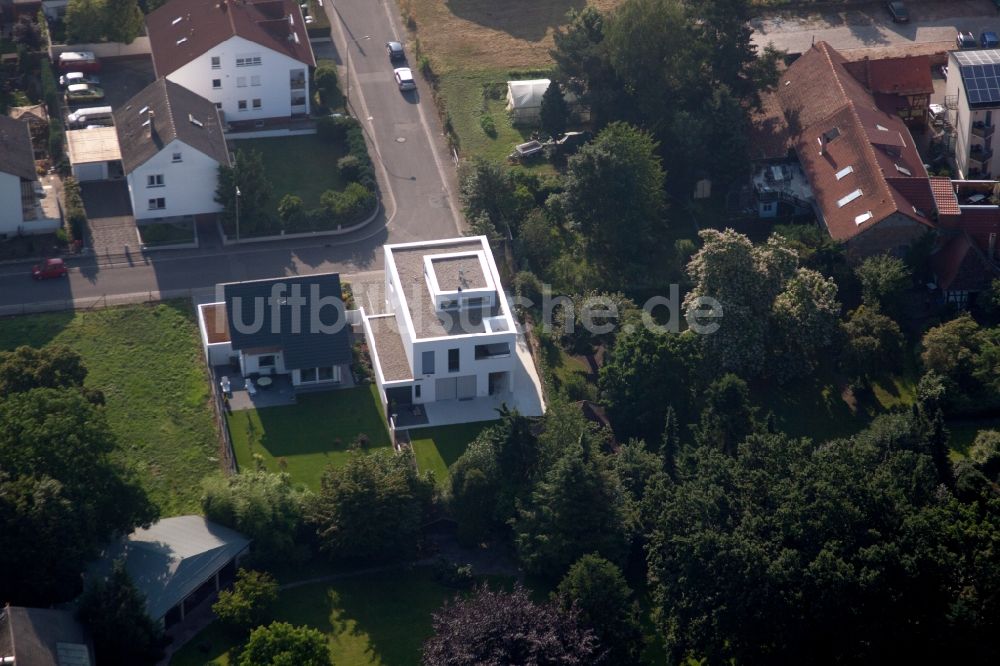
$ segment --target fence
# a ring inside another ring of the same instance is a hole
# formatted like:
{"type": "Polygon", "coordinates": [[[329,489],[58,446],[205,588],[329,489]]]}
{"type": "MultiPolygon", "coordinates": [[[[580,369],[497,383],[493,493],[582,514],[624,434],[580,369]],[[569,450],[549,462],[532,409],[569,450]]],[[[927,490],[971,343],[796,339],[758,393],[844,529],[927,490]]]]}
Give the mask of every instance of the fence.
{"type": "Polygon", "coordinates": [[[155,290],[125,294],[103,294],[91,297],[70,298],[5,305],[0,305],[0,316],[11,316],[71,310],[83,310],[96,309],[136,303],[148,303],[180,298],[190,298],[194,303],[213,301],[215,296],[214,286],[207,288],[165,290],[161,291],[155,290]]]}

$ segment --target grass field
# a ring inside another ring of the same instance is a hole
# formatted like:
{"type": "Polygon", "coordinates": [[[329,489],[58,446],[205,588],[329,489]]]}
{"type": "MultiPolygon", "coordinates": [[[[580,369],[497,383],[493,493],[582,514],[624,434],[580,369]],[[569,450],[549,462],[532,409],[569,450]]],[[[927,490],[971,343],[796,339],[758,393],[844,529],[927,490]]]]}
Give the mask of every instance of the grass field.
{"type": "Polygon", "coordinates": [[[448,478],[451,465],[458,459],[472,441],[485,429],[495,424],[495,421],[489,421],[410,430],[411,442],[418,468],[421,472],[429,470],[433,471],[437,482],[443,485],[448,478]]]}
{"type": "Polygon", "coordinates": [[[342,465],[350,453],[350,445],[362,432],[369,437],[369,448],[388,447],[390,443],[375,386],[371,384],[348,389],[301,394],[296,405],[232,412],[226,417],[240,469],[254,469],[254,454],[260,454],[267,470],[288,472],[294,482],[300,482],[313,489],[318,489],[321,475],[328,464],[342,465]]]}
{"type": "Polygon", "coordinates": [[[346,154],[346,146],[340,143],[331,143],[319,140],[316,136],[291,136],[278,138],[244,139],[232,142],[231,150],[255,150],[261,153],[267,177],[273,188],[269,204],[270,212],[277,214],[278,203],[285,194],[294,194],[301,198],[307,210],[320,206],[320,197],[327,189],[341,190],[345,185],[337,173],[337,161],[346,154]]]}
{"type": "MultiPolygon", "coordinates": [[[[420,567],[410,571],[400,570],[347,578],[341,581],[308,585],[283,591],[279,597],[275,619],[314,627],[327,634],[332,658],[337,666],[403,666],[420,664],[420,646],[432,632],[431,614],[457,592],[434,582],[428,567],[420,567]]],[[[223,666],[231,664],[231,650],[236,641],[215,623],[194,637],[171,661],[172,666],[201,666],[208,664],[223,666]]]]}
{"type": "Polygon", "coordinates": [[[0,319],[0,349],[8,350],[25,343],[38,347],[57,342],[80,353],[89,371],[86,385],[104,391],[108,421],[119,441],[114,457],[135,472],[165,516],[199,512],[200,481],[203,477],[219,470],[217,434],[209,402],[209,388],[193,312],[188,302],[172,301],[153,305],[138,305],[74,313],[55,313],[0,319]]]}

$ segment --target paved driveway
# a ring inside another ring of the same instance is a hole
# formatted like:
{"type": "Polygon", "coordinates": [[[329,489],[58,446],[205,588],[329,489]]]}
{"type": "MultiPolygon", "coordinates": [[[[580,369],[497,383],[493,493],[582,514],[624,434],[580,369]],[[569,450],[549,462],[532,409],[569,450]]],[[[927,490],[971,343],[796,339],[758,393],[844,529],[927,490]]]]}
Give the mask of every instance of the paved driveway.
{"type": "Polygon", "coordinates": [[[104,258],[125,256],[139,252],[139,245],[126,182],[123,180],[86,182],[81,183],[81,191],[88,217],[88,233],[85,239],[85,246],[91,249],[96,256],[104,258]]]}
{"type": "Polygon", "coordinates": [[[908,1],[912,22],[908,24],[894,24],[880,1],[859,9],[823,12],[797,11],[783,11],[756,18],[750,22],[754,30],[752,39],[760,48],[770,42],[780,49],[793,53],[800,53],[808,50],[814,41],[826,41],[838,50],[847,50],[877,47],[900,47],[900,56],[906,52],[905,47],[917,44],[939,44],[939,51],[954,47],[955,36],[958,30],[971,31],[978,35],[981,30],[1000,31],[1000,18],[991,0],[964,0],[944,3],[936,0],[908,1]]]}

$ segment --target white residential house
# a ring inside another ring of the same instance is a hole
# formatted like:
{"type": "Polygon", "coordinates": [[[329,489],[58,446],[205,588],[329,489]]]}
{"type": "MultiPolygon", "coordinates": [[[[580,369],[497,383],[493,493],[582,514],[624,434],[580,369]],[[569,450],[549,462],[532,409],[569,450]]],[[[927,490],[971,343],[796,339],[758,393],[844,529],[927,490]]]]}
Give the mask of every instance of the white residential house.
{"type": "Polygon", "coordinates": [[[47,215],[41,204],[42,188],[37,175],[28,123],[0,115],[0,239],[21,234],[51,233],[60,227],[60,220],[54,215],[47,215]]]}
{"type": "Polygon", "coordinates": [[[222,112],[224,120],[228,123],[308,115],[310,106],[308,69],[316,65],[301,10],[295,0],[171,0],[148,15],[146,21],[156,76],[176,83],[213,102],[222,112]]]}
{"type": "Polygon", "coordinates": [[[113,113],[123,168],[127,180],[134,213],[137,221],[215,213],[223,209],[215,200],[219,166],[231,164],[218,110],[210,101],[168,80],[158,79],[113,113]]]}
{"type": "Polygon", "coordinates": [[[993,148],[995,128],[1000,122],[1000,49],[954,51],[949,53],[945,100],[950,124],[955,128],[954,156],[960,179],[973,179],[988,180],[1000,172],[1000,160],[993,148]]]}
{"type": "Polygon", "coordinates": [[[541,415],[543,408],[535,369],[521,339],[487,239],[483,236],[385,246],[385,313],[364,316],[364,328],[378,389],[393,427],[402,428],[434,423],[477,421],[498,417],[494,409],[503,403],[528,415],[541,415]]]}

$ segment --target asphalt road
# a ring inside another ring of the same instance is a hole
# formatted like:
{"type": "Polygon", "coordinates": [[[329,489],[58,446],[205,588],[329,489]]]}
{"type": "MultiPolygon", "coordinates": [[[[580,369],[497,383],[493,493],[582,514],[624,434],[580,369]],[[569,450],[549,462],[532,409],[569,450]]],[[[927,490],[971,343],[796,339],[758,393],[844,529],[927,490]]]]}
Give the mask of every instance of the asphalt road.
{"type": "Polygon", "coordinates": [[[389,10],[388,0],[340,0],[335,10],[329,0],[324,3],[331,20],[335,61],[347,65],[346,47],[350,47],[349,74],[342,70],[342,87],[350,80],[350,109],[365,127],[382,194],[382,212],[368,227],[344,236],[263,243],[223,248],[217,240],[196,250],[173,250],[143,255],[108,257],[84,256],[68,260],[71,275],[66,279],[35,282],[28,277],[31,262],[0,265],[0,315],[56,307],[74,300],[77,305],[141,299],[142,295],[162,296],[210,294],[216,283],[333,271],[357,273],[381,268],[383,244],[460,236],[462,222],[454,199],[455,169],[446,149],[429,89],[419,80],[417,91],[404,94],[397,90],[383,44],[401,34],[395,14],[389,10]]]}
{"type": "Polygon", "coordinates": [[[953,48],[958,30],[973,32],[977,37],[982,30],[1000,31],[1000,18],[992,4],[986,0],[967,0],[956,4],[907,3],[911,8],[912,22],[907,24],[893,24],[882,2],[873,3],[865,9],[798,16],[783,12],[769,17],[752,19],[751,26],[754,30],[751,40],[761,48],[771,42],[778,48],[791,53],[801,53],[809,49],[813,41],[825,41],[838,50],[911,45],[917,43],[948,43],[953,48]]]}

